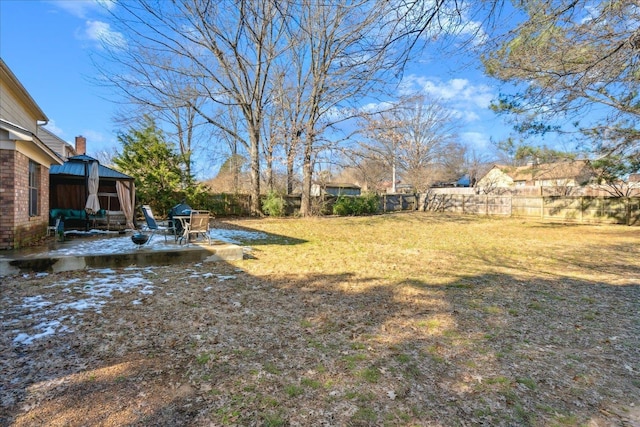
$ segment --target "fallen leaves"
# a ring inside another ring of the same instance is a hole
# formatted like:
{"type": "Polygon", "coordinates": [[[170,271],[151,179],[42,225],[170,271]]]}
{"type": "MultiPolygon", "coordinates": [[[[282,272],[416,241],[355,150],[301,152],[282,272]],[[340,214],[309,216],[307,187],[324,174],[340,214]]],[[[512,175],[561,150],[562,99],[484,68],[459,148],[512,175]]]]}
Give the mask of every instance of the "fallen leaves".
{"type": "MultiPolygon", "coordinates": [[[[362,270],[341,252],[342,265],[321,264],[322,273],[309,272],[307,264],[292,261],[313,256],[303,244],[288,246],[289,255],[275,264],[273,256],[283,248],[261,247],[260,257],[235,264],[195,264],[135,270],[90,271],[16,278],[3,286],[0,301],[0,370],[0,425],[36,425],[442,425],[485,424],[489,425],[620,424],[631,419],[637,406],[640,333],[637,314],[640,286],[614,286],[602,281],[530,273],[496,273],[493,254],[485,252],[486,272],[462,278],[449,274],[438,264],[438,279],[430,284],[424,268],[414,275],[414,266],[404,267],[394,257],[395,271],[385,278],[377,269],[362,270]],[[61,322],[53,334],[32,339],[29,343],[14,339],[22,333],[32,336],[47,319],[61,322]],[[99,290],[101,303],[79,311],[77,304],[99,290]]],[[[606,275],[621,275],[640,266],[636,263],[609,267],[606,275]]],[[[342,235],[335,222],[328,228],[322,244],[335,248],[331,233],[342,235]]],[[[305,240],[293,221],[284,221],[297,241],[305,240]]],[[[402,249],[404,256],[428,253],[429,248],[402,249]]],[[[348,233],[359,233],[359,219],[349,225],[348,233]]],[[[405,214],[400,218],[415,228],[420,225],[405,214]]],[[[263,226],[279,227],[280,222],[268,221],[263,226]]],[[[490,222],[486,227],[511,227],[490,222]]],[[[389,229],[401,237],[396,225],[389,229]]]]}

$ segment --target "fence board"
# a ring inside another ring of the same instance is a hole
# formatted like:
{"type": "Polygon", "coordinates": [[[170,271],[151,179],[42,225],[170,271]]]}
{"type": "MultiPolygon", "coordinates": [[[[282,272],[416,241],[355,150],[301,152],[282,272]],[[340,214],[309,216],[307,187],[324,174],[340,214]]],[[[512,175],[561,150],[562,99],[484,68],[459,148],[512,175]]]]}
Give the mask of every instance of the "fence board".
{"type": "MultiPolygon", "coordinates": [[[[386,212],[408,210],[421,210],[439,212],[447,212],[463,214],[508,216],[588,223],[602,223],[640,225],[640,197],[626,198],[611,198],[587,196],[550,196],[514,195],[507,194],[499,195],[470,194],[468,189],[450,194],[440,190],[416,195],[410,194],[386,194],[380,197],[380,212],[386,212]]],[[[237,215],[249,212],[249,197],[245,195],[218,194],[210,197],[215,206],[214,211],[218,214],[237,215]]],[[[331,213],[331,207],[336,198],[329,197],[312,198],[316,214],[331,213]]],[[[293,214],[300,210],[300,196],[286,196],[287,214],[293,214]]]]}
{"type": "Polygon", "coordinates": [[[475,195],[445,194],[441,190],[437,193],[424,195],[421,199],[425,201],[424,210],[481,215],[494,215],[509,216],[578,222],[601,223],[640,225],[640,198],[612,198],[577,196],[524,196],[502,195],[475,195]]]}
{"type": "Polygon", "coordinates": [[[512,210],[511,215],[521,217],[538,217],[538,218],[542,216],[541,209],[542,204],[540,197],[524,196],[519,196],[517,197],[513,197],[512,202],[512,210]]]}

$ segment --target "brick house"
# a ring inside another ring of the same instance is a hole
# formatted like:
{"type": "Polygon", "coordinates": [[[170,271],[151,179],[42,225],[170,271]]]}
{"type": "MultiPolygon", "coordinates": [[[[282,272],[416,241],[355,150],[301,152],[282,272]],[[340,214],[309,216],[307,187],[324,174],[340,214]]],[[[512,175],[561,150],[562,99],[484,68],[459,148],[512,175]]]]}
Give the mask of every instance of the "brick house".
{"type": "Polygon", "coordinates": [[[52,165],[62,164],[63,160],[41,140],[42,125],[49,121],[47,117],[2,59],[0,57],[0,249],[9,249],[27,246],[38,241],[45,235],[49,221],[49,170],[52,165]]]}

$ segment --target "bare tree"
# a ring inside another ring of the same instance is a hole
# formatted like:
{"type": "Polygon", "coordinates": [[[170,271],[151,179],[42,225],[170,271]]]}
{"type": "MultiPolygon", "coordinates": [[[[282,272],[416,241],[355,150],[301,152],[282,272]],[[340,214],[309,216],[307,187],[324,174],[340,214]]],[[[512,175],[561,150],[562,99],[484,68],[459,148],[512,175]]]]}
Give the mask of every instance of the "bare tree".
{"type": "Polygon", "coordinates": [[[613,197],[629,197],[638,192],[638,186],[629,182],[629,177],[640,172],[640,157],[633,155],[624,156],[620,155],[614,156],[606,156],[591,163],[597,174],[596,179],[599,185],[598,187],[613,197]]]}
{"type": "Polygon", "coordinates": [[[214,156],[216,155],[224,157],[224,162],[221,166],[217,176],[221,174],[226,175],[225,181],[230,184],[224,186],[225,190],[237,193],[242,189],[244,191],[250,191],[250,179],[244,179],[249,176],[245,171],[245,166],[248,157],[247,146],[235,137],[242,133],[238,111],[231,107],[226,109],[222,109],[218,111],[217,121],[225,124],[225,129],[216,128],[213,134],[221,144],[222,146],[213,145],[218,153],[210,151],[210,155],[214,156]]]}
{"type": "MultiPolygon", "coordinates": [[[[204,101],[190,86],[190,81],[183,76],[172,72],[168,67],[156,68],[147,66],[156,58],[145,51],[137,51],[134,56],[131,51],[126,56],[129,65],[135,65],[136,69],[141,70],[146,65],[145,72],[141,74],[115,74],[103,69],[102,82],[107,81],[118,88],[125,94],[126,104],[115,119],[116,124],[131,126],[144,122],[145,118],[149,116],[154,117],[161,123],[165,124],[165,131],[167,136],[175,141],[184,162],[184,178],[186,186],[193,179],[192,168],[193,163],[192,156],[201,137],[202,122],[195,110],[202,105],[204,101]],[[146,78],[141,80],[141,75],[146,78]]],[[[122,46],[110,46],[109,52],[113,58],[124,54],[122,46]]],[[[122,61],[123,57],[119,57],[118,61],[122,61]]]]}
{"type": "Polygon", "coordinates": [[[283,7],[270,0],[209,1],[203,0],[177,0],[173,2],[159,2],[151,0],[140,0],[135,3],[122,2],[113,12],[120,31],[127,34],[128,46],[112,46],[112,51],[120,65],[126,65],[125,72],[118,76],[135,87],[136,81],[142,82],[154,91],[191,107],[208,123],[226,132],[246,147],[250,157],[251,189],[251,210],[254,215],[260,213],[260,152],[264,109],[268,101],[272,66],[283,49],[282,43],[284,30],[282,15],[283,7]],[[243,119],[243,130],[239,132],[227,126],[217,113],[221,109],[233,108],[237,110],[243,119]],[[158,73],[167,74],[180,81],[188,80],[188,92],[171,93],[166,90],[163,82],[155,79],[158,73]],[[134,75],[136,79],[124,79],[129,75],[134,75]],[[202,104],[193,100],[203,98],[202,104]]]}
{"type": "Polygon", "coordinates": [[[469,187],[475,187],[477,183],[493,166],[493,165],[489,156],[478,152],[472,149],[473,150],[467,150],[465,161],[465,169],[469,177],[469,187]]]}
{"type": "Polygon", "coordinates": [[[379,25],[381,8],[384,2],[350,1],[343,0],[332,2],[301,2],[291,10],[295,13],[296,27],[290,27],[291,42],[297,47],[296,53],[297,61],[292,62],[294,80],[290,81],[292,90],[296,95],[294,108],[289,116],[291,147],[299,147],[302,163],[302,192],[301,215],[311,215],[311,188],[315,157],[323,140],[322,136],[327,129],[351,115],[346,108],[350,102],[363,96],[367,89],[371,89],[383,68],[384,50],[370,49],[372,34],[379,25]]]}
{"type": "Polygon", "coordinates": [[[335,179],[339,182],[359,184],[363,191],[372,191],[376,192],[381,191],[385,188],[385,184],[391,181],[386,163],[382,160],[377,160],[363,157],[359,155],[352,155],[348,160],[348,165],[341,170],[335,179]]]}
{"type": "MultiPolygon", "coordinates": [[[[122,2],[112,11],[116,29],[125,36],[114,43],[106,43],[111,57],[124,70],[114,73],[106,69],[105,74],[131,97],[150,106],[170,105],[177,108],[187,107],[187,119],[193,110],[205,122],[223,131],[246,149],[250,161],[252,214],[260,213],[261,158],[266,153],[270,170],[279,149],[286,164],[290,192],[294,181],[294,164],[297,158],[302,162],[302,215],[310,214],[310,191],[315,162],[319,153],[331,144],[334,127],[352,116],[357,102],[396,79],[415,40],[407,41],[424,33],[441,11],[445,11],[444,2],[389,2],[385,0],[280,1],[272,0],[175,0],[170,2],[140,0],[136,2],[122,2]],[[229,121],[222,119],[230,110],[242,118],[240,127],[229,126],[229,121]]],[[[188,137],[190,125],[181,126],[179,121],[176,134],[188,137]]]]}
{"type": "Polygon", "coordinates": [[[290,126],[292,146],[299,147],[303,173],[301,215],[310,214],[310,191],[315,162],[323,147],[331,147],[326,136],[337,124],[355,117],[357,112],[356,103],[366,96],[371,96],[388,88],[388,83],[396,80],[417,38],[428,28],[437,32],[436,17],[445,10],[444,1],[431,2],[419,1],[404,2],[339,0],[326,2],[314,1],[295,2],[291,10],[294,24],[290,26],[291,46],[297,46],[297,62],[292,62],[295,77],[293,87],[294,93],[302,95],[303,102],[291,117],[290,126]]]}
{"type": "Polygon", "coordinates": [[[365,158],[368,162],[382,164],[386,170],[391,183],[390,191],[396,194],[396,189],[399,159],[399,151],[404,136],[401,128],[403,124],[393,109],[382,113],[373,115],[367,114],[363,115],[364,123],[364,133],[368,136],[368,140],[360,143],[360,149],[357,153],[358,156],[365,158]]]}
{"type": "Polygon", "coordinates": [[[363,156],[384,160],[390,170],[394,180],[396,168],[418,191],[424,191],[437,182],[458,179],[464,164],[464,148],[457,140],[451,113],[435,101],[430,101],[421,95],[403,99],[392,108],[377,114],[365,116],[365,131],[369,138],[369,142],[363,146],[363,156]]]}

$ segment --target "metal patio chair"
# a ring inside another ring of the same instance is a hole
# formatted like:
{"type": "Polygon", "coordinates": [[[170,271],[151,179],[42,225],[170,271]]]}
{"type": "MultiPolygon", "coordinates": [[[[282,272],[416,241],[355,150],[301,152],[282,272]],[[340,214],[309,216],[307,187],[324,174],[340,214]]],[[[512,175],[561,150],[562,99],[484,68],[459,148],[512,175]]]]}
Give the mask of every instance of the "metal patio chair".
{"type": "Polygon", "coordinates": [[[185,224],[185,235],[188,244],[191,239],[191,235],[195,234],[196,235],[201,234],[207,239],[209,246],[211,243],[211,238],[209,234],[210,227],[209,225],[211,216],[209,211],[197,211],[191,210],[189,222],[185,224]]]}
{"type": "Polygon", "coordinates": [[[165,243],[168,234],[173,233],[172,228],[165,227],[159,225],[155,219],[152,211],[149,205],[142,205],[141,208],[146,221],[147,227],[151,232],[148,240],[145,244],[149,244],[153,236],[157,232],[164,233],[165,243]]]}

